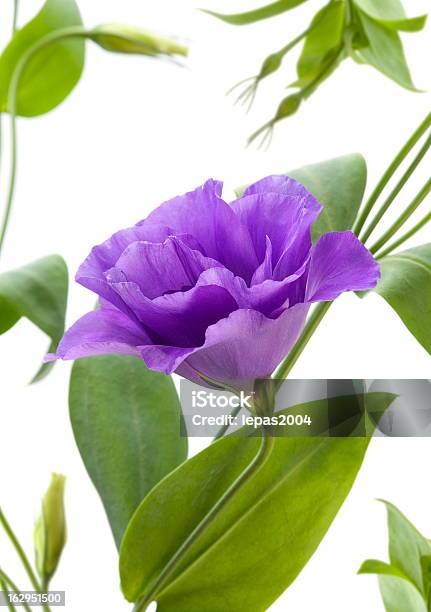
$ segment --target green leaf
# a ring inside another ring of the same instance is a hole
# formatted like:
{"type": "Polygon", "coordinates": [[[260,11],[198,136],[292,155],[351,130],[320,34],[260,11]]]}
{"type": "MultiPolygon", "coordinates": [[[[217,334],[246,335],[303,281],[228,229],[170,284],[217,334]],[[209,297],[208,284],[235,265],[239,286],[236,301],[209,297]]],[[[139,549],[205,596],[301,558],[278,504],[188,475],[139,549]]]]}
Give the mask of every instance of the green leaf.
{"type": "Polygon", "coordinates": [[[180,407],[178,397],[171,378],[163,374],[148,370],[142,361],[130,356],[107,355],[78,360],[74,365],[71,378],[69,400],[71,422],[78,447],[87,470],[103,502],[118,547],[124,531],[132,515],[145,496],[154,485],[187,458],[187,438],[180,436],[180,407]]]}
{"type": "Polygon", "coordinates": [[[419,31],[423,29],[426,23],[427,17],[428,16],[424,15],[412,18],[408,18],[405,12],[402,2],[399,0],[354,0],[354,2],[359,9],[369,17],[384,26],[391,29],[412,32],[419,31]]]}
{"type": "MultiPolygon", "coordinates": [[[[61,42],[48,44],[30,59],[20,80],[17,96],[17,114],[24,116],[35,116],[48,112],[57,106],[69,95],[80,79],[84,65],[85,45],[84,40],[69,39],[61,42]]],[[[32,47],[46,36],[64,28],[83,25],[75,0],[47,0],[36,17],[16,33],[0,57],[0,111],[8,112],[8,100],[9,88],[14,70],[21,59],[32,47]]]]}
{"type": "Polygon", "coordinates": [[[419,532],[397,508],[391,503],[384,501],[387,510],[388,520],[389,542],[389,555],[391,563],[401,569],[410,579],[420,592],[425,592],[421,559],[422,556],[426,556],[431,554],[431,543],[423,536],[419,532]]]}
{"type": "Polygon", "coordinates": [[[417,91],[413,83],[407,63],[402,43],[398,33],[387,28],[370,18],[363,11],[358,11],[359,18],[369,45],[365,47],[358,49],[356,54],[364,61],[400,85],[412,91],[417,91]]]}
{"type": "Polygon", "coordinates": [[[388,564],[384,562],[377,560],[372,559],[364,562],[358,572],[360,574],[373,574],[389,576],[400,578],[409,582],[413,584],[408,576],[400,569],[394,565],[388,564]]]}
{"type": "MultiPolygon", "coordinates": [[[[21,268],[0,274],[0,334],[8,331],[22,316],[27,318],[49,336],[51,340],[50,351],[55,349],[64,332],[68,287],[68,274],[66,264],[60,256],[52,255],[36,261],[21,268]]],[[[43,365],[33,380],[34,383],[45,376],[52,367],[53,363],[43,365]]]]}
{"type": "Polygon", "coordinates": [[[366,162],[360,154],[351,154],[331,160],[297,169],[286,173],[301,183],[312,193],[324,207],[322,212],[312,228],[313,241],[324,233],[332,231],[343,231],[351,229],[362,201],[366,185],[367,173],[366,162]]]}
{"type": "Polygon", "coordinates": [[[379,576],[379,585],[386,612],[427,612],[427,607],[421,595],[415,587],[409,582],[396,577],[386,576],[379,576]]]}
{"type": "Polygon", "coordinates": [[[321,71],[323,66],[326,64],[329,53],[340,46],[343,37],[345,18],[345,1],[335,1],[327,5],[319,11],[314,17],[310,25],[308,35],[306,36],[303,48],[297,64],[297,72],[302,86],[314,80],[321,71]]]}
{"type": "Polygon", "coordinates": [[[420,562],[421,560],[421,565],[423,581],[424,588],[423,591],[425,595],[425,600],[430,602],[431,586],[431,554],[426,554],[421,557],[420,562]]]}
{"type": "MultiPolygon", "coordinates": [[[[368,442],[367,438],[295,438],[277,437],[274,442],[274,449],[262,468],[240,488],[182,556],[176,560],[170,579],[154,597],[160,612],[198,612],[221,609],[238,612],[267,609],[293,581],[315,551],[349,492],[364,457],[368,442]]],[[[123,541],[120,554],[120,569],[123,591],[130,601],[138,600],[154,583],[180,547],[256,454],[260,443],[259,439],[234,435],[218,441],[185,463],[156,486],[145,499],[131,520],[123,541]]]]}
{"type": "Polygon", "coordinates": [[[202,11],[233,25],[244,25],[252,23],[272,17],[297,7],[308,0],[278,0],[263,7],[250,11],[237,14],[231,14],[229,15],[207,10],[202,11]]]}
{"type": "Polygon", "coordinates": [[[365,561],[358,573],[376,573],[379,577],[379,584],[386,611],[391,612],[427,612],[428,608],[427,604],[429,592],[430,561],[431,545],[430,541],[423,537],[407,519],[394,505],[384,501],[388,515],[389,549],[390,564],[374,560],[365,561]]]}
{"type": "Polygon", "coordinates": [[[381,268],[381,279],[374,291],[383,297],[397,313],[406,326],[424,348],[431,354],[431,327],[429,323],[431,316],[431,244],[427,244],[386,257],[379,260],[381,268]]]}

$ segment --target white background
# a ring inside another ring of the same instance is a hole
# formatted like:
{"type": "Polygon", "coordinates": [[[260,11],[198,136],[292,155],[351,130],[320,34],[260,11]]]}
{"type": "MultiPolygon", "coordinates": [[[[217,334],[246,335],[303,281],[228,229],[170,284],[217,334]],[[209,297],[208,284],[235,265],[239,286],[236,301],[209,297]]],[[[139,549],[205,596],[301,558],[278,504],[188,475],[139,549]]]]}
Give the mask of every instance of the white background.
{"type": "MultiPolygon", "coordinates": [[[[93,244],[142,218],[162,200],[193,188],[209,177],[225,179],[227,192],[247,181],[353,151],[363,152],[369,164],[369,185],[373,185],[387,163],[430,108],[430,95],[408,93],[372,70],[346,61],[297,116],[278,127],[270,151],[245,150],[245,137],[271,115],[285,93],[284,86],[294,78],[292,57],[280,74],[262,85],[254,111],[248,116],[223,95],[232,84],[257,71],[264,56],[282,46],[302,29],[319,3],[314,1],[286,15],[245,28],[229,26],[197,11],[198,0],[121,0],[80,0],[86,25],[112,21],[136,24],[188,39],[191,50],[185,69],[140,57],[114,56],[90,46],[83,79],[68,101],[46,117],[20,121],[18,186],[10,230],[0,267],[4,271],[53,252],[64,255],[72,275],[93,244]]],[[[53,469],[67,474],[68,545],[53,587],[67,590],[68,611],[118,611],[131,609],[120,595],[116,552],[102,507],[81,463],[70,429],[67,408],[69,363],[59,363],[48,379],[34,386],[27,386],[47,346],[46,338],[28,322],[22,321],[0,340],[0,429],[1,504],[29,551],[41,494],[53,469]]],[[[360,563],[368,557],[386,559],[386,532],[384,510],[374,498],[385,498],[397,504],[425,534],[431,535],[429,471],[431,447],[428,439],[374,440],[352,492],[319,549],[295,583],[270,610],[342,612],[382,611],[376,578],[355,576],[360,563]]],[[[377,295],[360,301],[354,295],[344,295],[330,311],[295,368],[293,377],[431,378],[431,361],[393,312],[377,295]]],[[[423,34],[404,36],[414,77],[419,88],[429,89],[430,29],[423,34]]],[[[68,315],[69,323],[93,307],[94,296],[72,282],[68,315]]],[[[0,561],[22,585],[26,583],[12,553],[0,539],[0,561]]],[[[202,5],[227,11],[261,5],[256,0],[202,1],[202,5]]],[[[36,0],[25,0],[19,22],[24,23],[40,5],[36,0]]],[[[425,11],[426,0],[408,0],[411,15],[425,11]]],[[[431,227],[412,241],[417,244],[431,240],[431,227]]],[[[2,3],[2,37],[7,37],[5,13],[7,3],[2,3]]],[[[422,184],[417,178],[412,187],[417,190],[422,184]]]]}

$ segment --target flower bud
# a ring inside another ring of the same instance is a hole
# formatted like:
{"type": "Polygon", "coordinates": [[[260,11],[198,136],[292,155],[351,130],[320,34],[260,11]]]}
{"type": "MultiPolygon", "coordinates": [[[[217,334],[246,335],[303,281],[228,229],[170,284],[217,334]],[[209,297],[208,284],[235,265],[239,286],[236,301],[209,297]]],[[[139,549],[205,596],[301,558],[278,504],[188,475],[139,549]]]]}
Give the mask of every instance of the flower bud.
{"type": "Polygon", "coordinates": [[[283,99],[278,108],[275,118],[277,121],[292,115],[297,112],[298,109],[301,104],[302,100],[301,94],[299,92],[290,95],[283,99]]]}
{"type": "Polygon", "coordinates": [[[41,513],[35,524],[34,539],[36,563],[36,567],[42,582],[43,588],[47,588],[49,583],[57,568],[66,540],[66,525],[64,503],[65,476],[53,473],[51,477],[51,482],[42,500],[42,506],[41,513]]]}
{"type": "Polygon", "coordinates": [[[262,79],[277,71],[280,67],[282,62],[282,55],[279,53],[275,53],[268,56],[264,61],[262,65],[261,70],[259,74],[259,79],[262,79]]]}
{"type": "Polygon", "coordinates": [[[169,56],[176,55],[187,56],[188,48],[171,39],[159,36],[138,28],[117,24],[104,24],[94,28],[89,34],[91,39],[105,50],[118,53],[135,54],[140,54],[152,56],[165,55],[169,56]]]}

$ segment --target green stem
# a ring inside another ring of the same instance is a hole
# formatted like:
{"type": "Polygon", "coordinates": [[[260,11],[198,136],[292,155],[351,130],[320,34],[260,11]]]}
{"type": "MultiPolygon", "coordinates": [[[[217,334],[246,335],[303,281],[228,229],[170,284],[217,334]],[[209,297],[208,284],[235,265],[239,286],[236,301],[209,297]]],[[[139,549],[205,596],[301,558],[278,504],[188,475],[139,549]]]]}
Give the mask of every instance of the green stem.
{"type": "MultiPolygon", "coordinates": [[[[7,591],[9,590],[8,586],[4,580],[3,581],[2,575],[4,575],[0,569],[0,591],[4,592],[4,597],[7,597],[7,591]]],[[[16,612],[16,609],[13,604],[9,601],[8,600],[6,604],[8,609],[11,612],[16,612]]]]}
{"type": "Polygon", "coordinates": [[[154,599],[160,591],[164,588],[184,556],[199,537],[214,521],[217,517],[219,513],[225,506],[246,483],[263,467],[270,455],[274,446],[274,438],[263,429],[261,444],[259,450],[252,461],[243,471],[211,509],[187,538],[168,562],[147,591],[137,603],[134,608],[134,612],[143,612],[154,599]]]}
{"type": "Polygon", "coordinates": [[[298,341],[285,359],[278,368],[274,374],[273,377],[278,380],[278,388],[280,387],[283,381],[288,375],[304,350],[315,331],[332,304],[332,302],[322,302],[317,304],[308,320],[298,341]]]}
{"type": "Polygon", "coordinates": [[[19,0],[14,0],[13,19],[13,24],[12,29],[13,35],[17,30],[18,15],[19,5],[19,0]]]}
{"type": "MultiPolygon", "coordinates": [[[[83,27],[79,26],[75,26],[59,30],[52,32],[37,42],[26,51],[16,66],[12,75],[8,93],[8,111],[11,117],[11,167],[7,200],[2,222],[0,228],[0,255],[3,246],[10,218],[12,208],[15,189],[16,177],[16,132],[17,96],[19,83],[27,64],[33,56],[46,47],[54,43],[71,38],[87,38],[92,39],[100,33],[97,27],[91,30],[87,30],[83,27]]],[[[115,33],[115,37],[128,42],[132,39],[126,35],[115,33]]],[[[108,32],[104,30],[104,35],[108,32]]]]}
{"type": "Polygon", "coordinates": [[[315,27],[309,27],[288,43],[277,52],[277,56],[278,55],[282,58],[290,51],[302,41],[314,28],[315,27]]]}
{"type": "Polygon", "coordinates": [[[16,177],[16,118],[11,116],[11,165],[9,181],[9,188],[7,201],[0,231],[0,255],[2,250],[11,214],[14,194],[16,177]]]}
{"type": "Polygon", "coordinates": [[[426,140],[426,141],[404,174],[396,185],[375,216],[361,236],[362,243],[365,242],[369,237],[383,216],[389,208],[395,199],[412,175],[424,157],[431,145],[431,134],[426,140]]]}
{"type": "Polygon", "coordinates": [[[403,212],[400,216],[388,229],[382,236],[370,249],[373,254],[380,250],[396,233],[406,222],[416,210],[418,207],[424,200],[431,191],[431,177],[421,189],[407,208],[403,212]]]}
{"type": "Polygon", "coordinates": [[[388,255],[394,250],[405,242],[414,235],[431,220],[431,212],[429,212],[413,227],[385,249],[382,251],[376,253],[376,258],[380,259],[388,255]]]}
{"type": "Polygon", "coordinates": [[[362,229],[374,205],[388,183],[398,168],[415,145],[431,125],[431,113],[429,113],[425,119],[415,131],[398,153],[383,175],[368,199],[363,209],[360,213],[353,227],[353,231],[357,236],[362,229]]]}
{"type": "MultiPolygon", "coordinates": [[[[0,567],[0,583],[2,586],[5,585],[7,586],[4,590],[9,590],[8,586],[12,590],[17,594],[21,594],[21,590],[17,586],[4,571],[0,567]]],[[[22,605],[26,612],[32,612],[31,608],[24,602],[22,605]]],[[[9,609],[17,612],[13,604],[9,604],[9,609]]]]}
{"type": "Polygon", "coordinates": [[[6,518],[3,512],[0,507],[0,523],[3,527],[6,534],[11,542],[17,553],[25,569],[33,587],[36,591],[40,592],[40,586],[29,561],[12,528],[6,518]]]}
{"type": "MultiPolygon", "coordinates": [[[[43,592],[30,563],[19,541],[1,508],[0,509],[0,525],[2,525],[4,530],[15,550],[27,574],[34,589],[39,593],[43,592]]],[[[46,612],[51,612],[49,606],[45,604],[41,608],[46,612]]]]}
{"type": "MultiPolygon", "coordinates": [[[[230,425],[231,424],[227,423],[220,428],[214,438],[213,441],[214,442],[223,437],[227,430],[229,429],[230,425]]],[[[241,410],[243,406],[239,405],[238,404],[230,413],[230,417],[235,418],[241,410]]]]}
{"type": "Polygon", "coordinates": [[[11,168],[10,172],[8,193],[5,210],[0,228],[0,255],[2,250],[11,214],[14,196],[16,179],[16,167],[17,157],[16,134],[17,130],[16,125],[17,99],[17,94],[19,83],[25,68],[34,55],[50,44],[72,37],[84,37],[88,35],[87,31],[83,28],[78,26],[55,31],[49,34],[37,42],[25,52],[15,68],[11,80],[8,93],[8,109],[11,119],[11,168]]]}

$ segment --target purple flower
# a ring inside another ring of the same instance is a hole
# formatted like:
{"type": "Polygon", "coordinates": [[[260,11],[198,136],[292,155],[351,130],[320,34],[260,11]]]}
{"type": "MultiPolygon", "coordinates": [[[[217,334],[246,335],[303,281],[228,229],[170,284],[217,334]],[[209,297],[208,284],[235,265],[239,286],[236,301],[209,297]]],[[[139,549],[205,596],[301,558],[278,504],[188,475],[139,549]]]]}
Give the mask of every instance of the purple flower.
{"type": "Polygon", "coordinates": [[[194,191],[165,202],[144,220],[133,227],[119,232],[93,250],[78,270],[76,280],[100,296],[101,308],[85,315],[66,332],[53,358],[74,359],[95,354],[120,353],[141,357],[149,368],[167,373],[175,372],[197,382],[200,374],[219,381],[242,381],[269,376],[293,346],[302,330],[310,305],[314,302],[332,300],[345,291],[371,289],[379,278],[379,265],[352,232],[336,232],[323,235],[313,246],[309,229],[321,211],[320,203],[301,184],[284,176],[270,176],[250,186],[241,198],[229,204],[222,199],[222,183],[210,180],[194,191]]]}

